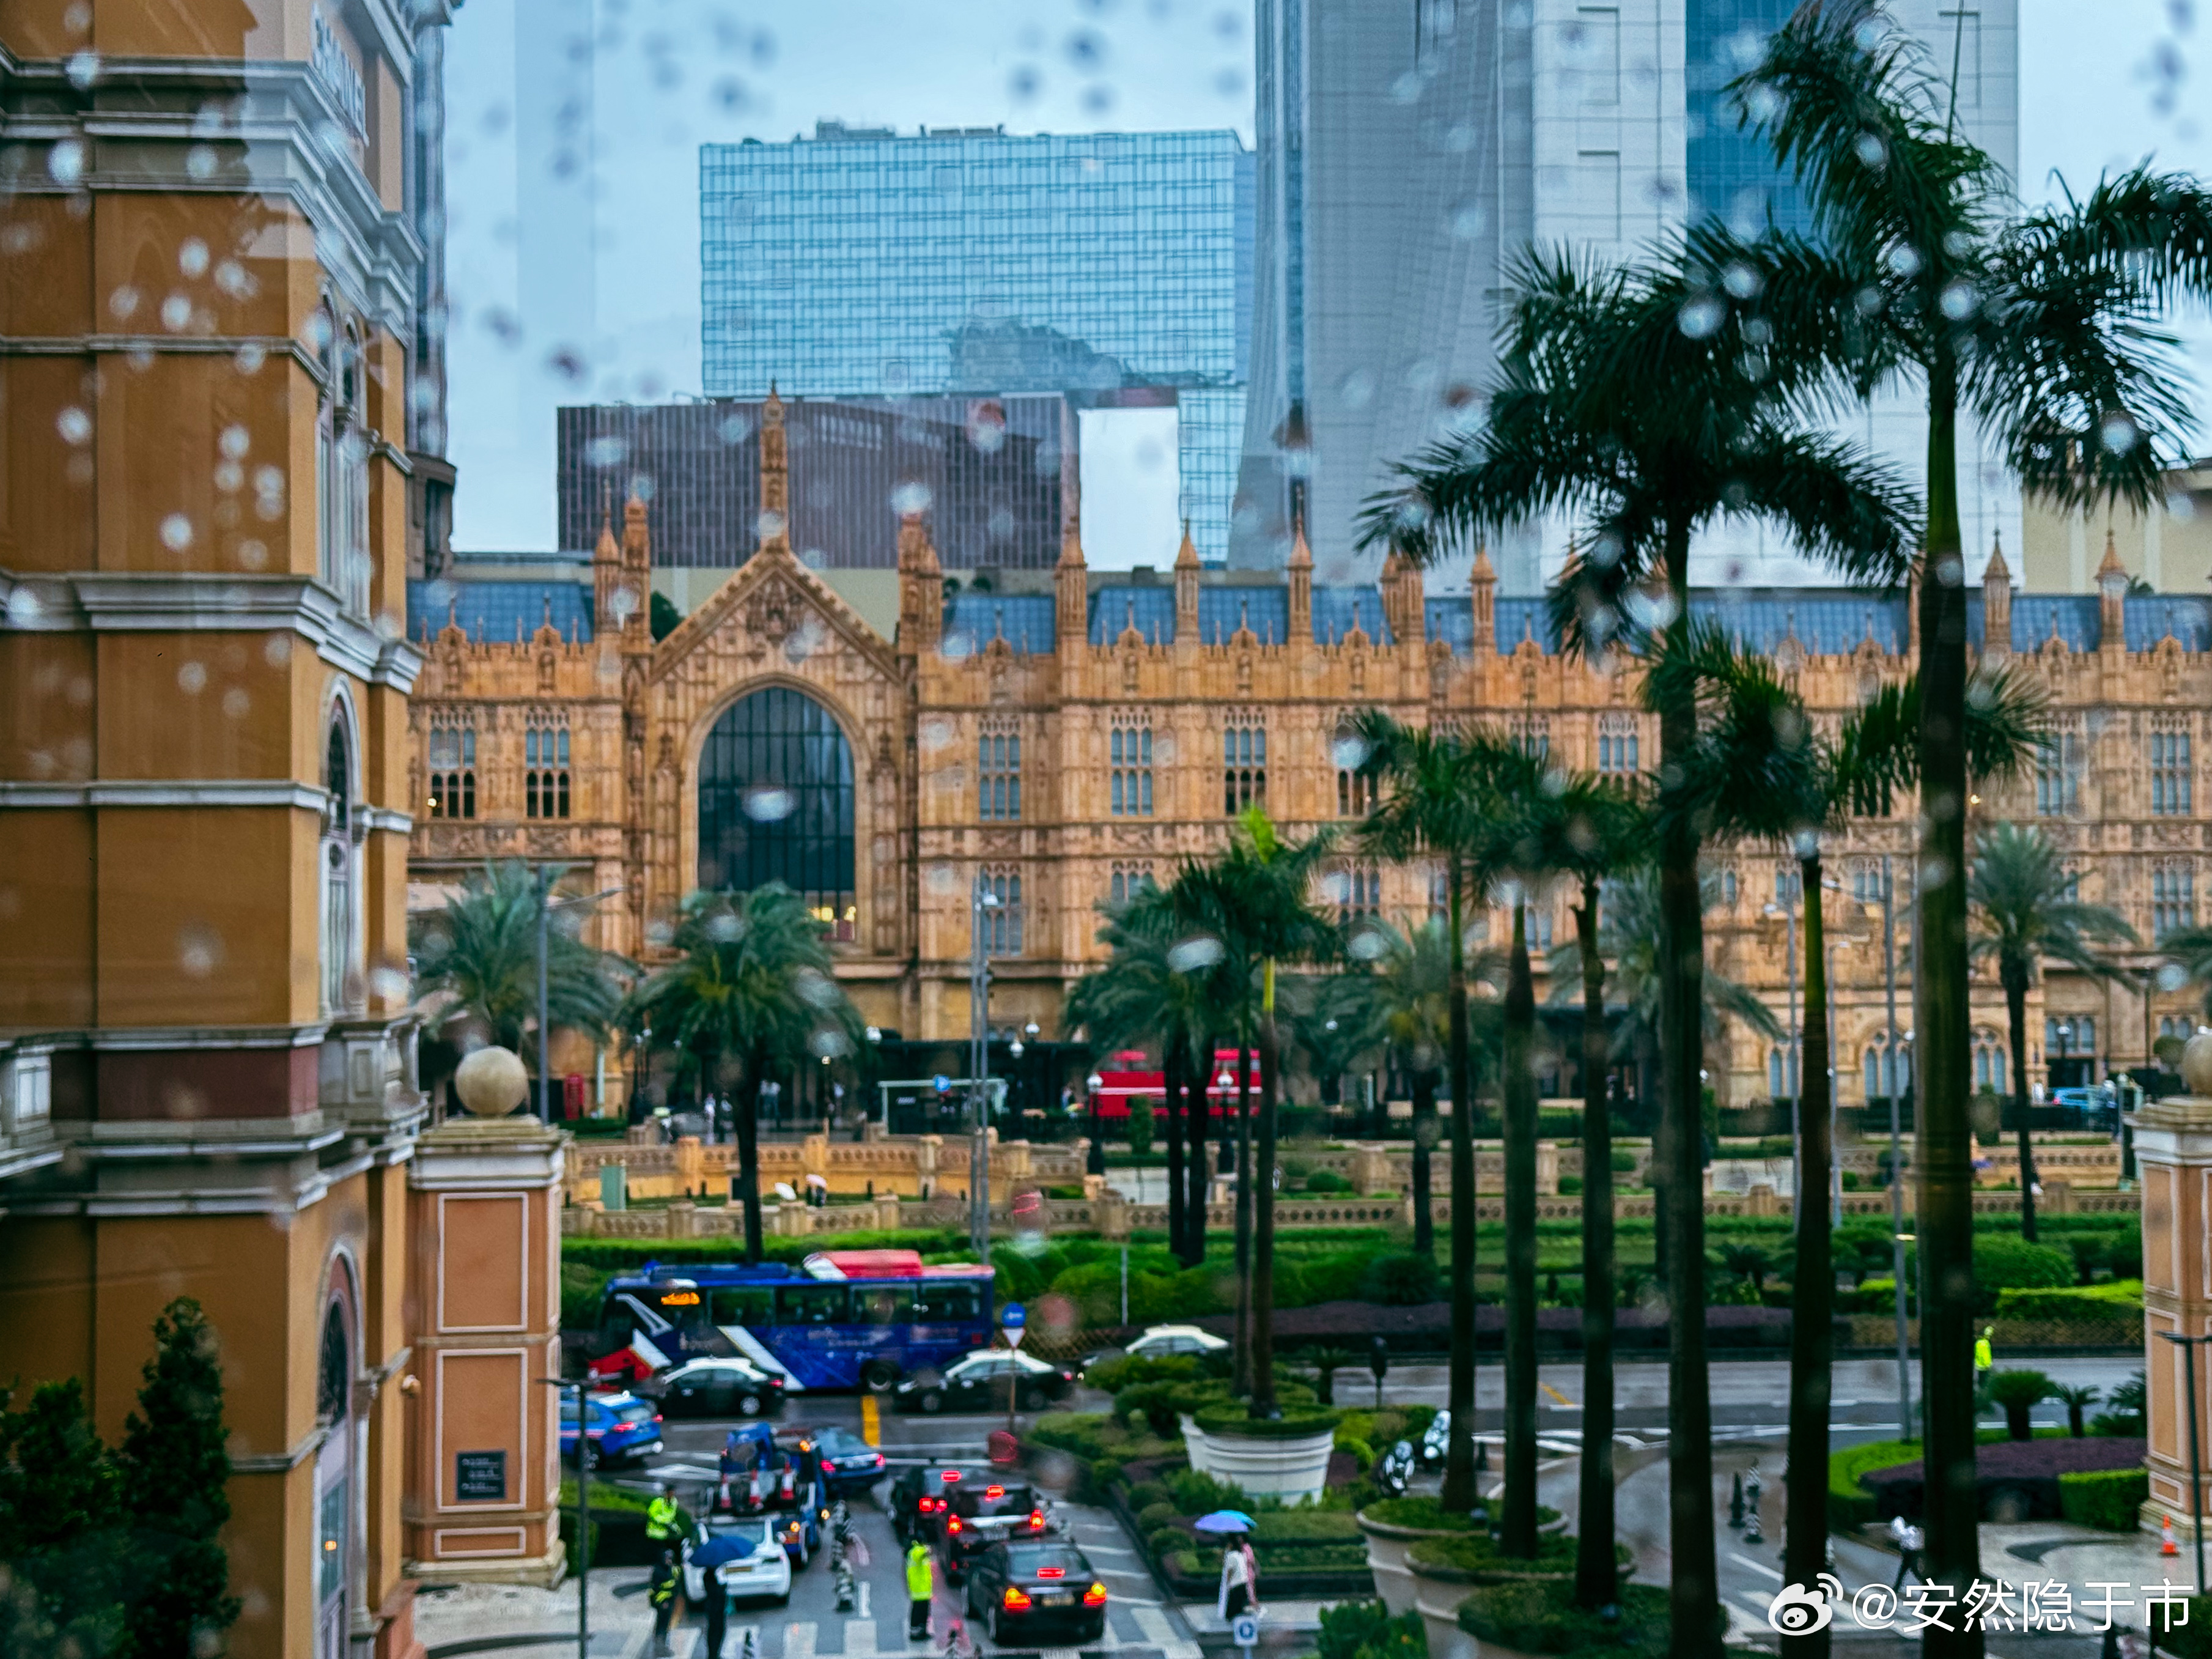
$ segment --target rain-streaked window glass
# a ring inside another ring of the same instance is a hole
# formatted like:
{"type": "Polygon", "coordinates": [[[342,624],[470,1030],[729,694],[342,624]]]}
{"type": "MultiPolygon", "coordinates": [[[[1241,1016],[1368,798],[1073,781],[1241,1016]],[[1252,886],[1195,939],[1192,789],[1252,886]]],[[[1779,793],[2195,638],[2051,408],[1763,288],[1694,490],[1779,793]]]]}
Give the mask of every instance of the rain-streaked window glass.
{"type": "Polygon", "coordinates": [[[565,720],[547,714],[534,714],[525,734],[525,787],[526,816],[534,818],[568,818],[570,815],[569,729],[565,720]]]}
{"type": "Polygon", "coordinates": [[[434,718],[429,730],[427,746],[429,771],[428,814],[434,818],[475,818],[477,812],[476,752],[477,737],[473,720],[468,717],[441,714],[434,718]]]}
{"type": "Polygon", "coordinates": [[[2188,731],[2154,730],[2149,735],[2150,785],[2150,810],[2154,816],[2182,816],[2191,814],[2192,796],[2191,763],[2191,740],[2188,731]]]}
{"type": "Polygon", "coordinates": [[[1131,718],[1118,718],[1109,732],[1109,813],[1117,817],[1151,817],[1153,811],[1153,736],[1150,725],[1131,718]]]}
{"type": "Polygon", "coordinates": [[[984,821],[1016,821],[1021,817],[1021,742],[1018,726],[1011,717],[994,716],[985,721],[978,740],[978,816],[984,821]]]}
{"type": "Polygon", "coordinates": [[[1265,803],[1267,789],[1267,731],[1257,714],[1247,713],[1232,715],[1223,733],[1224,815],[1233,817],[1251,805],[1265,803]]]}

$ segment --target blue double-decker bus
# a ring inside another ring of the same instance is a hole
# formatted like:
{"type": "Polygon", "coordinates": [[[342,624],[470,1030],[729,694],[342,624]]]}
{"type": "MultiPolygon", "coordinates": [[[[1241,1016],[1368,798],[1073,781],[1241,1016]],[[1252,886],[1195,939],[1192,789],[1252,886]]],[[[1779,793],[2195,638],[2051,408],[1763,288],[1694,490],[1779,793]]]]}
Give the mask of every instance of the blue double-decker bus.
{"type": "Polygon", "coordinates": [[[785,1379],[787,1391],[863,1388],[884,1392],[913,1371],[944,1366],[991,1341],[993,1269],[984,1265],[925,1266],[913,1250],[817,1252],[795,1268],[786,1264],[664,1265],[648,1261],[641,1273],[609,1281],[601,1309],[600,1337],[605,1346],[651,1348],[672,1364],[709,1355],[737,1355],[785,1379]]]}

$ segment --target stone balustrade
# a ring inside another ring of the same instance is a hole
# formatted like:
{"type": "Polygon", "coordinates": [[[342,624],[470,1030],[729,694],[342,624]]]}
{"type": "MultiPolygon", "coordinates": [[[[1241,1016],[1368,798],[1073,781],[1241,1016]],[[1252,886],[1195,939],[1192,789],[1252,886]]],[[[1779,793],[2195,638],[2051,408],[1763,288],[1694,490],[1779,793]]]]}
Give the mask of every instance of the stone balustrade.
{"type": "MultiPolygon", "coordinates": [[[[817,1133],[798,1141],[763,1142],[758,1148],[759,1179],[765,1194],[779,1181],[799,1190],[809,1176],[820,1176],[833,1196],[894,1194],[917,1199],[949,1182],[964,1195],[969,1176],[966,1140],[934,1135],[874,1137],[859,1143],[817,1133]]],[[[674,1143],[624,1141],[580,1146],[568,1186],[571,1203],[599,1196],[602,1169],[617,1164],[624,1169],[628,1194],[634,1199],[652,1200],[726,1194],[738,1163],[736,1146],[686,1136],[674,1143]]],[[[1023,1186],[1077,1186],[1084,1183],[1088,1141],[1063,1146],[1000,1140],[992,1131],[989,1176],[994,1200],[1000,1202],[1023,1186]]]]}

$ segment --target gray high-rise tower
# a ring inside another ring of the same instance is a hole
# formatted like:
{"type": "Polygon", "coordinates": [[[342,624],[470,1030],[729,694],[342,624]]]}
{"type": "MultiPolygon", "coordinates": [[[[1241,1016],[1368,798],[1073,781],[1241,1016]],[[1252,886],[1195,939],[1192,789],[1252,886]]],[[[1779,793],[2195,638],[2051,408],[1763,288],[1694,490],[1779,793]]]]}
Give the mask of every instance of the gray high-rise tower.
{"type": "MultiPolygon", "coordinates": [[[[1493,363],[1492,337],[1516,257],[1529,246],[1566,244],[1623,259],[1693,214],[1720,214],[1751,230],[1767,218],[1802,226],[1803,205],[1755,137],[1741,133],[1720,90],[1788,15],[1792,0],[1255,0],[1256,153],[1254,325],[1247,420],[1231,544],[1231,565],[1267,568],[1283,562],[1293,512],[1303,511],[1317,562],[1351,574],[1360,502],[1387,483],[1389,465],[1475,418],[1493,363]]],[[[2017,160],[2016,0],[1897,0],[1891,9],[1946,79],[1957,61],[1960,128],[2011,170],[2017,160]]],[[[2018,522],[2017,493],[1968,438],[1961,443],[1960,494],[1970,540],[2018,522]]],[[[1807,575],[1749,527],[1715,536],[1702,553],[1724,560],[1713,579],[1802,580],[1807,575]]],[[[1533,529],[1491,547],[1504,592],[1534,592],[1556,565],[1559,539],[1533,529]]],[[[1919,465],[1923,432],[1908,402],[1878,400],[1852,430],[1909,469],[1919,465]]]]}

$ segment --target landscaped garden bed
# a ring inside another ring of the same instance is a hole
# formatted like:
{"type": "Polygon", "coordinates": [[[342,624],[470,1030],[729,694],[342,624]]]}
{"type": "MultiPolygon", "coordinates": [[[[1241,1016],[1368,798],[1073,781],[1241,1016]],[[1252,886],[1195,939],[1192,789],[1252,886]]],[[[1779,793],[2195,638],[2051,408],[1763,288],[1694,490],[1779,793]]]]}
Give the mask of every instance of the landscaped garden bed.
{"type": "MultiPolygon", "coordinates": [[[[2145,1440],[2118,1437],[2061,1437],[2021,1442],[2007,1439],[1981,1445],[1977,1451],[1977,1483],[1985,1518],[2014,1520],[2063,1518],[2062,1481],[2067,1475],[2102,1474],[2142,1470],[2147,1449],[2145,1440]]],[[[1863,1475],[1861,1484],[1873,1499],[1875,1519],[1900,1515],[1917,1521],[1924,1511],[1924,1468],[1917,1458],[1863,1475]]]]}

